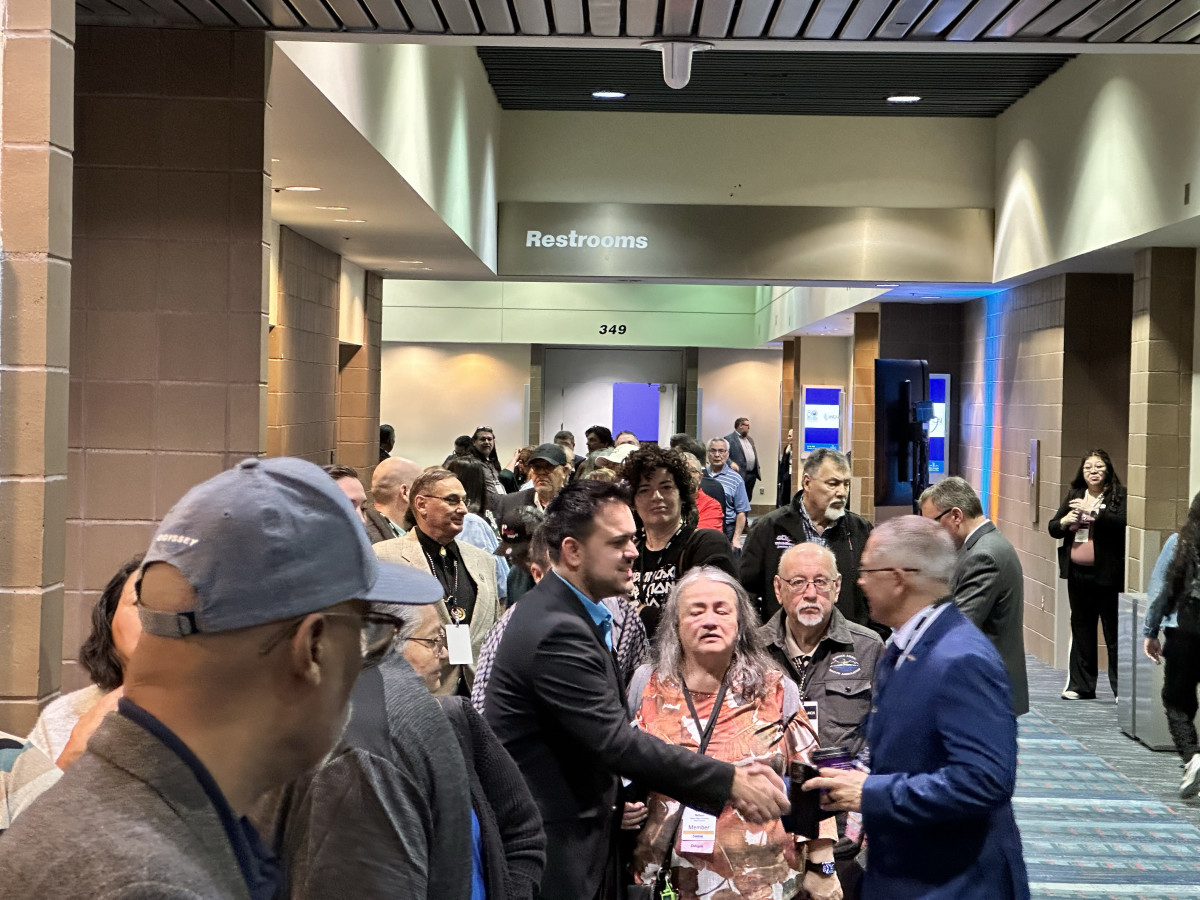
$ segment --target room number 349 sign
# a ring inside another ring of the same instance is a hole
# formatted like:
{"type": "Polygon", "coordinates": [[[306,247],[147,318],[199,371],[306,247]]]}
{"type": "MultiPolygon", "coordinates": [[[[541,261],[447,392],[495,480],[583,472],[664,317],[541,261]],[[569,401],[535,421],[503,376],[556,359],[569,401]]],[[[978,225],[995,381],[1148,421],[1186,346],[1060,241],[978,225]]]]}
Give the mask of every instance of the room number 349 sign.
{"type": "Polygon", "coordinates": [[[601,324],[598,333],[602,335],[622,335],[626,334],[627,328],[626,324],[601,324]]]}

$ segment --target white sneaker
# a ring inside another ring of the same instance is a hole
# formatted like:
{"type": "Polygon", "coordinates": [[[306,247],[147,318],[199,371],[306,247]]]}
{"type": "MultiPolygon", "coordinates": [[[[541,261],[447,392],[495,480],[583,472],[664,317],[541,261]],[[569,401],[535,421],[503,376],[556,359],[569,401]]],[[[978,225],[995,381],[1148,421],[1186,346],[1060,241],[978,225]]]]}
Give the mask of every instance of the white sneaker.
{"type": "Polygon", "coordinates": [[[1195,753],[1186,765],[1179,792],[1181,799],[1191,799],[1200,794],[1200,753],[1195,753]]]}

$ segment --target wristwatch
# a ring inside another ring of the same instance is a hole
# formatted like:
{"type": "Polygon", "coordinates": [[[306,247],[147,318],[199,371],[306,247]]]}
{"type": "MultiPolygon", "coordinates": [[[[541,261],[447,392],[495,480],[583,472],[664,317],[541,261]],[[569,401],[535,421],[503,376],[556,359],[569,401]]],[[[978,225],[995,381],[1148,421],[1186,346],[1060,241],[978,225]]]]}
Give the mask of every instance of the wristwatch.
{"type": "Polygon", "coordinates": [[[812,872],[820,874],[827,877],[834,875],[836,871],[834,861],[817,862],[808,860],[806,862],[806,870],[812,872]]]}

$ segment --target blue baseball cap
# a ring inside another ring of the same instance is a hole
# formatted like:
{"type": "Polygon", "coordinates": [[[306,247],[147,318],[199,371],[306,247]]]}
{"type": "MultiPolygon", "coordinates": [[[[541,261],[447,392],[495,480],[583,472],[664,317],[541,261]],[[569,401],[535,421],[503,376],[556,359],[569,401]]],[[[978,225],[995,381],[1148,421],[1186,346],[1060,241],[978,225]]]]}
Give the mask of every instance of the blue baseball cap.
{"type": "Polygon", "coordinates": [[[167,514],[155,534],[142,565],[141,573],[155,563],[167,563],[180,571],[195,591],[197,607],[185,612],[154,610],[138,604],[144,631],[164,638],[228,631],[304,616],[352,599],[387,604],[425,605],[441,599],[444,592],[439,582],[426,571],[377,560],[360,517],[338,485],[318,466],[297,458],[251,458],[191,489],[167,514]]]}

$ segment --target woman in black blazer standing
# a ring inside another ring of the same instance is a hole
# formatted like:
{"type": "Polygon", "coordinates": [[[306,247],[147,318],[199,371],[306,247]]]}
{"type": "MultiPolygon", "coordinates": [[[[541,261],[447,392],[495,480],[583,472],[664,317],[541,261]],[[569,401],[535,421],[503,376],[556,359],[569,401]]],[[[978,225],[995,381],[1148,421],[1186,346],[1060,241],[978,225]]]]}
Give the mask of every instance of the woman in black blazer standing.
{"type": "Polygon", "coordinates": [[[1110,458],[1103,449],[1095,449],[1086,454],[1061,506],[1049,524],[1050,536],[1063,540],[1058,552],[1060,577],[1067,579],[1071,619],[1071,643],[1069,657],[1069,681],[1061,696],[1069,700],[1094,699],[1097,676],[1097,619],[1101,622],[1108,655],[1108,675],[1113,694],[1117,694],[1117,596],[1124,589],[1126,505],[1126,491],[1115,472],[1110,458]]]}

